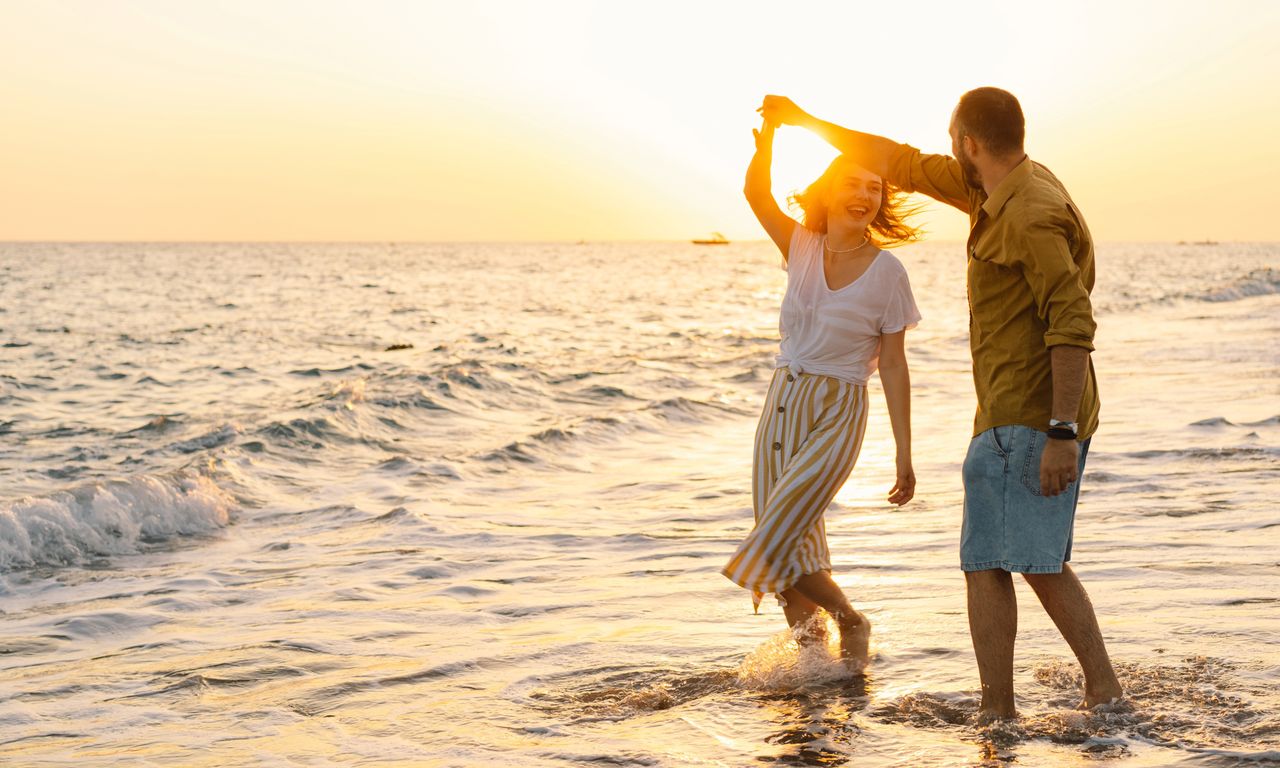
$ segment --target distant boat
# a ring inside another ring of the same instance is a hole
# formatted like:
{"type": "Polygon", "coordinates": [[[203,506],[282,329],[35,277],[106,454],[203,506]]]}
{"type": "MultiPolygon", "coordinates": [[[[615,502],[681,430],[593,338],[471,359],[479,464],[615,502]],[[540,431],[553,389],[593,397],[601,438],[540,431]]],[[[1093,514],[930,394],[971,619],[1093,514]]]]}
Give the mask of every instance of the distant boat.
{"type": "Polygon", "coordinates": [[[708,239],[695,239],[691,241],[693,244],[702,245],[724,245],[729,244],[730,241],[721,233],[717,232],[712,232],[712,238],[708,239]]]}

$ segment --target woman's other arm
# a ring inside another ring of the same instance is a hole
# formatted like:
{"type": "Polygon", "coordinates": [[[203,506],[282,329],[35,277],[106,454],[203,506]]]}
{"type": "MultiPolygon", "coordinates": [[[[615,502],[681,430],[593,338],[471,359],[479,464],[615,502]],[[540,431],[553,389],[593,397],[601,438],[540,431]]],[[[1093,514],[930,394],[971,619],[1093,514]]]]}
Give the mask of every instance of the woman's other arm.
{"type": "Polygon", "coordinates": [[[905,330],[882,335],[879,370],[896,446],[896,482],[888,498],[889,502],[900,506],[913,499],[916,481],[912,464],[910,404],[910,377],[905,351],[905,330]]]}
{"type": "Polygon", "coordinates": [[[748,167],[744,188],[744,193],[756,217],[782,253],[784,260],[788,258],[789,246],[796,222],[782,211],[773,197],[771,181],[772,146],[776,126],[766,121],[760,130],[753,130],[756,147],[756,151],[748,167]]]}

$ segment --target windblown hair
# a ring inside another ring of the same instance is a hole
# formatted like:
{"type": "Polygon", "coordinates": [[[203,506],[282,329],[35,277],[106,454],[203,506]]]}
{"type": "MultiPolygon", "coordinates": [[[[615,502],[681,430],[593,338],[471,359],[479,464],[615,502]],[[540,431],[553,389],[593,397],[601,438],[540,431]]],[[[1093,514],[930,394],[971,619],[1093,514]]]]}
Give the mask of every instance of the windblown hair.
{"type": "MultiPolygon", "coordinates": [[[[868,228],[871,241],[879,247],[887,247],[921,239],[921,231],[907,224],[906,219],[919,211],[920,206],[907,204],[907,194],[882,178],[882,201],[880,207],[868,228]]],[[[842,155],[834,160],[817,180],[812,183],[803,191],[792,194],[789,199],[791,206],[800,208],[802,225],[811,231],[822,234],[827,233],[828,193],[838,176],[842,162],[852,162],[842,155]]]]}
{"type": "Polygon", "coordinates": [[[961,134],[973,137],[994,155],[1003,156],[1022,153],[1025,134],[1025,119],[1017,98],[1007,91],[992,87],[982,87],[966,92],[960,99],[955,111],[956,126],[961,134]]]}

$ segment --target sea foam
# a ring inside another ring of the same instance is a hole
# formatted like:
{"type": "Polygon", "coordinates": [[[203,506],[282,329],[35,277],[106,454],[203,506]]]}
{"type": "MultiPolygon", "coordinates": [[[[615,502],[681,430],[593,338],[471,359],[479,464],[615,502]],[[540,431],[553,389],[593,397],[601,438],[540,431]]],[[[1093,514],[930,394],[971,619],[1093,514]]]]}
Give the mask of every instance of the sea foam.
{"type": "Polygon", "coordinates": [[[0,505],[0,572],[41,565],[60,565],[80,563],[94,557],[138,553],[151,546],[177,537],[211,532],[227,525],[235,501],[207,477],[187,470],[162,476],[146,475],[125,479],[97,482],[45,497],[29,497],[0,505]]]}

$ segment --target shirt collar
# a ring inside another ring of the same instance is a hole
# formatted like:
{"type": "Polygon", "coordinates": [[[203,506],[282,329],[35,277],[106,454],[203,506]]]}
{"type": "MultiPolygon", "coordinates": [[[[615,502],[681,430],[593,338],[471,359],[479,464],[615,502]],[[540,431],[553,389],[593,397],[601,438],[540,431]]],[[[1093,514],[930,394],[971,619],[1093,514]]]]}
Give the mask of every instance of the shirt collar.
{"type": "Polygon", "coordinates": [[[1031,178],[1034,166],[1028,157],[1024,156],[1023,160],[1011,170],[982,205],[982,209],[988,217],[996,216],[1013,195],[1031,178]]]}

